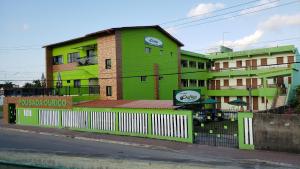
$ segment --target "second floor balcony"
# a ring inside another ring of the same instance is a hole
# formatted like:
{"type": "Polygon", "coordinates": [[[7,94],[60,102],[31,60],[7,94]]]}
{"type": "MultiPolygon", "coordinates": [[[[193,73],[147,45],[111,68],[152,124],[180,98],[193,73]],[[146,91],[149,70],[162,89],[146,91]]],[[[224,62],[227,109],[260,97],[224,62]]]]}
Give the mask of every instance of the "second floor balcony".
{"type": "Polygon", "coordinates": [[[79,66],[83,66],[92,65],[98,64],[98,58],[95,54],[94,56],[90,56],[82,57],[77,59],[77,64],[78,62],[79,66]]]}

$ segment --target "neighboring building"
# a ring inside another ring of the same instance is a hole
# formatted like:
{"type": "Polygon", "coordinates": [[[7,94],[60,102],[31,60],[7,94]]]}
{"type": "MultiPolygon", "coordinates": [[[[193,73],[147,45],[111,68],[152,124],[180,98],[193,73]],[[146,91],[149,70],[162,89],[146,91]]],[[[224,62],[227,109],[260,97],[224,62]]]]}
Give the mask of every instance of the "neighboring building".
{"type": "Polygon", "coordinates": [[[84,86],[97,88],[96,92],[102,100],[172,100],[172,91],[181,88],[185,89],[200,88],[203,97],[212,97],[219,101],[216,108],[225,109],[230,109],[234,107],[226,103],[238,98],[250,103],[248,87],[252,89],[252,108],[256,111],[283,105],[293,96],[295,86],[300,84],[299,64],[292,64],[300,59],[297,50],[294,46],[284,46],[241,51],[236,52],[226,47],[221,47],[221,52],[205,55],[179,49],[183,44],[169,34],[159,26],[141,26],[139,27],[125,27],[109,29],[89,34],[85,36],[70,40],[45,46],[46,52],[47,87],[61,86],[66,87],[72,87],[72,90],[81,90],[84,86]]]}
{"type": "MultiPolygon", "coordinates": [[[[187,74],[186,77],[182,83],[182,88],[194,88],[196,80],[202,79],[206,80],[204,89],[202,94],[208,97],[212,97],[219,101],[222,104],[217,104],[217,108],[222,109],[230,109],[236,107],[228,104],[228,102],[236,99],[240,99],[249,103],[249,92],[246,88],[252,88],[252,109],[255,111],[268,109],[285,105],[290,100],[293,95],[295,86],[300,84],[299,64],[295,64],[293,63],[300,60],[299,55],[296,48],[291,45],[289,46],[285,46],[239,51],[235,52],[226,48],[227,50],[211,54],[205,56],[192,53],[189,56],[190,59],[185,60],[187,52],[185,51],[182,52],[182,63],[194,61],[198,62],[206,59],[209,63],[213,65],[209,70],[202,72],[191,74],[187,74]]],[[[189,64],[188,69],[192,69],[189,64]]],[[[187,69],[187,68],[182,68],[182,70],[187,69]]],[[[193,62],[193,67],[195,67],[193,62]]]]}
{"type": "Polygon", "coordinates": [[[111,100],[138,100],[142,99],[151,100],[155,99],[168,100],[172,99],[172,91],[179,88],[180,80],[180,74],[169,76],[157,76],[160,74],[165,74],[175,72],[180,72],[180,47],[184,45],[173,37],[159,26],[142,26],[138,27],[125,27],[109,29],[89,34],[83,37],[45,46],[46,52],[47,87],[55,87],[57,81],[62,81],[62,86],[70,86],[76,88],[83,86],[91,86],[100,85],[100,98],[111,100]]]}

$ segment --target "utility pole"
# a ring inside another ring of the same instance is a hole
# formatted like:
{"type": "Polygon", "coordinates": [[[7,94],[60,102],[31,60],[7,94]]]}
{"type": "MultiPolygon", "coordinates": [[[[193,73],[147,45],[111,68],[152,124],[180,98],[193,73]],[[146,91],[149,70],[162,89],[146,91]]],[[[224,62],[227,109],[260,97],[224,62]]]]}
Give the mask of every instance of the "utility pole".
{"type": "Polygon", "coordinates": [[[249,93],[249,111],[252,113],[253,112],[252,107],[252,87],[247,87],[247,89],[249,93]]]}

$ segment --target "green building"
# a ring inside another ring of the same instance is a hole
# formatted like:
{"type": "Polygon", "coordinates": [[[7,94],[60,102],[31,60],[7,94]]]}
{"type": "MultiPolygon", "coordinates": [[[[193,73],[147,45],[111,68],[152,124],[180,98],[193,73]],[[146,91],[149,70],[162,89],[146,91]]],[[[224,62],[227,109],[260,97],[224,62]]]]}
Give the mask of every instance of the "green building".
{"type": "Polygon", "coordinates": [[[255,110],[263,110],[284,105],[292,98],[296,84],[300,84],[299,65],[293,62],[299,61],[299,55],[295,46],[285,46],[233,52],[230,48],[222,47],[219,52],[206,55],[182,50],[183,44],[159,26],[141,26],[137,27],[127,27],[113,28],[93,33],[74,39],[45,46],[46,54],[47,87],[61,88],[60,92],[75,95],[80,91],[77,101],[90,99],[113,100],[171,100],[173,90],[180,89],[189,89],[200,88],[203,97],[211,97],[221,102],[216,108],[225,109],[235,108],[226,103],[238,98],[248,102],[252,102],[251,108],[255,110]],[[251,89],[251,99],[247,89],[251,89]]]}

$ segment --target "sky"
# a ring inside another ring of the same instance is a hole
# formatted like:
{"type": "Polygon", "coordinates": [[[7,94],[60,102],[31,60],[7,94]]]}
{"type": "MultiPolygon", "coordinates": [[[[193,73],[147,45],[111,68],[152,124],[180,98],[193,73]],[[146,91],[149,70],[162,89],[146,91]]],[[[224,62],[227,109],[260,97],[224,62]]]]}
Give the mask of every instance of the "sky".
{"type": "Polygon", "coordinates": [[[42,46],[48,44],[54,43],[78,37],[93,32],[114,27],[146,25],[160,25],[184,44],[183,49],[201,53],[205,53],[215,51],[218,46],[222,44],[229,46],[235,50],[240,50],[281,45],[292,44],[299,48],[300,44],[300,0],[180,0],[112,0],[108,1],[100,0],[0,0],[0,80],[26,80],[39,79],[45,71],[45,52],[42,46]]]}

